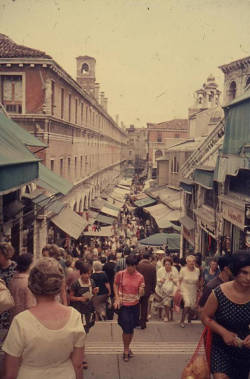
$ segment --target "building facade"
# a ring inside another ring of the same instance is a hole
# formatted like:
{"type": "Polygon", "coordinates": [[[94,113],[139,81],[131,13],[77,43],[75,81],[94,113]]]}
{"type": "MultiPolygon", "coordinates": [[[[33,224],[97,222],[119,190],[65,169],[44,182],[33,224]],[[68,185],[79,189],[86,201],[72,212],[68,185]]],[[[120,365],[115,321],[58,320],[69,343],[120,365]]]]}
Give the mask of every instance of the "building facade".
{"type": "MultiPolygon", "coordinates": [[[[127,133],[112,118],[107,111],[107,99],[103,92],[99,93],[100,87],[95,81],[95,59],[87,56],[81,56],[76,59],[77,71],[77,81],[72,78],[53,58],[41,51],[23,46],[17,44],[5,35],[0,34],[0,101],[4,106],[10,117],[22,127],[47,145],[46,149],[36,150],[36,154],[47,168],[74,184],[72,190],[64,196],[63,201],[69,205],[71,209],[81,215],[90,207],[92,201],[107,187],[115,184],[118,179],[122,174],[123,166],[127,158],[127,133]]],[[[32,187],[23,190],[30,192],[32,187]]]]}
{"type": "Polygon", "coordinates": [[[188,119],[175,119],[168,121],[156,124],[148,123],[147,122],[148,141],[148,162],[152,177],[155,178],[157,169],[157,159],[163,157],[166,151],[169,147],[174,145],[181,141],[182,141],[189,137],[188,119]]]}
{"type": "Polygon", "coordinates": [[[219,254],[235,253],[240,249],[249,249],[249,204],[250,199],[249,186],[250,170],[248,151],[250,140],[250,135],[248,126],[250,111],[250,94],[248,89],[250,81],[250,57],[220,66],[224,74],[224,109],[225,119],[219,122],[212,132],[208,135],[197,150],[193,152],[185,164],[180,168],[183,175],[182,183],[185,215],[182,221],[182,231],[183,253],[192,247],[195,252],[201,252],[204,257],[219,254]],[[193,239],[189,240],[192,233],[193,239]]]}

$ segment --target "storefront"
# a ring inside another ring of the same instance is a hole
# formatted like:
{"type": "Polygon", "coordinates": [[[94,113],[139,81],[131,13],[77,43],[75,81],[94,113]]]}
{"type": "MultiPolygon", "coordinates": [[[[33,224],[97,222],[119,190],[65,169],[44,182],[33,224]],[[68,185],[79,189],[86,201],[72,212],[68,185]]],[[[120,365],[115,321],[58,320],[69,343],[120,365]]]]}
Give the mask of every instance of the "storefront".
{"type": "Polygon", "coordinates": [[[245,203],[241,201],[237,200],[237,205],[235,200],[229,197],[225,196],[221,196],[220,198],[222,201],[222,215],[224,223],[223,234],[223,250],[229,251],[229,249],[233,253],[240,249],[245,249],[245,235],[244,231],[245,227],[245,203]]]}
{"type": "Polygon", "coordinates": [[[213,256],[216,253],[217,249],[216,233],[215,222],[215,216],[216,215],[212,214],[212,210],[207,207],[203,206],[194,211],[197,217],[197,221],[199,237],[200,245],[200,250],[201,254],[205,257],[209,256],[213,256]]]}

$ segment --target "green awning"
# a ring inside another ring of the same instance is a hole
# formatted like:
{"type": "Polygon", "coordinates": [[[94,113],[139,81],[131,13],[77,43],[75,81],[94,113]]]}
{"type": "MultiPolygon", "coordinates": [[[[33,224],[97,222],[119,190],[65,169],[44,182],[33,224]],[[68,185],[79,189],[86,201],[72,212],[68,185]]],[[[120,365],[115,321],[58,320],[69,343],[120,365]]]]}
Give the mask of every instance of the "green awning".
{"type": "Polygon", "coordinates": [[[60,193],[64,195],[65,195],[72,189],[73,185],[65,179],[62,177],[56,174],[43,165],[43,164],[39,163],[39,177],[37,183],[39,186],[44,188],[53,193],[60,193]]]}
{"type": "Polygon", "coordinates": [[[194,172],[194,182],[208,189],[212,189],[213,188],[213,184],[214,170],[209,170],[196,168],[194,172]]]}
{"type": "MultiPolygon", "coordinates": [[[[9,129],[5,124],[0,122],[0,192],[6,192],[12,189],[14,189],[31,182],[38,177],[38,165],[39,159],[33,155],[15,135],[12,129],[9,129]]],[[[0,116],[4,117],[8,120],[4,115],[0,114],[0,116]]]]}
{"type": "Polygon", "coordinates": [[[114,223],[115,219],[111,217],[110,217],[100,214],[99,213],[95,220],[96,221],[104,224],[111,225],[114,223]]]}
{"type": "Polygon", "coordinates": [[[193,189],[194,185],[194,183],[190,180],[181,180],[179,186],[181,188],[186,192],[190,194],[192,194],[193,189]]]}
{"type": "Polygon", "coordinates": [[[158,201],[150,197],[146,197],[146,198],[141,199],[134,202],[135,206],[140,207],[144,207],[155,204],[158,201]]]}
{"type": "Polygon", "coordinates": [[[177,251],[179,251],[180,247],[180,234],[174,233],[156,233],[144,239],[138,241],[139,243],[143,245],[154,246],[158,246],[167,245],[170,252],[177,251]]]}
{"type": "Polygon", "coordinates": [[[24,129],[11,119],[7,117],[2,113],[0,113],[0,127],[7,129],[18,138],[18,140],[27,146],[40,147],[47,147],[47,145],[39,140],[39,139],[35,137],[24,129]]]}
{"type": "Polygon", "coordinates": [[[236,97],[235,102],[231,103],[225,111],[225,132],[223,144],[222,149],[222,154],[234,154],[239,155],[243,146],[250,143],[250,127],[249,123],[250,117],[250,99],[249,93],[239,101],[236,97]]]}

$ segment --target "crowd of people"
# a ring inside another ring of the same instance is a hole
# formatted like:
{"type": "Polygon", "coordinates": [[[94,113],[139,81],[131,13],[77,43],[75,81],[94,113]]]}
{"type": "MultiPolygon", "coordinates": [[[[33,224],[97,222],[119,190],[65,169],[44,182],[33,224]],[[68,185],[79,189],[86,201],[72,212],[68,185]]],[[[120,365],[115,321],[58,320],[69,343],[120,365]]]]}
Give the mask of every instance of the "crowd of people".
{"type": "Polygon", "coordinates": [[[241,253],[213,258],[205,266],[200,254],[186,254],[185,258],[179,258],[177,254],[170,254],[166,246],[155,248],[138,246],[138,240],[149,231],[149,227],[146,222],[133,214],[127,202],[120,215],[115,235],[111,237],[95,237],[89,240],[81,241],[70,249],[64,249],[54,244],[45,245],[41,253],[42,258],[33,264],[31,255],[23,254],[12,260],[14,253],[12,246],[6,242],[0,242],[0,277],[4,280],[14,299],[15,306],[9,310],[0,314],[0,331],[9,332],[3,343],[5,354],[6,379],[23,378],[74,378],[81,379],[83,375],[82,368],[88,368],[84,350],[86,335],[96,322],[116,318],[122,330],[122,338],[124,347],[123,358],[126,363],[134,356],[130,347],[134,334],[134,328],[146,329],[149,318],[157,318],[165,322],[178,321],[181,328],[185,328],[192,320],[200,318],[214,333],[211,354],[211,371],[216,379],[228,379],[236,378],[235,369],[241,368],[241,379],[247,379],[249,370],[250,354],[250,253],[241,253]]]}

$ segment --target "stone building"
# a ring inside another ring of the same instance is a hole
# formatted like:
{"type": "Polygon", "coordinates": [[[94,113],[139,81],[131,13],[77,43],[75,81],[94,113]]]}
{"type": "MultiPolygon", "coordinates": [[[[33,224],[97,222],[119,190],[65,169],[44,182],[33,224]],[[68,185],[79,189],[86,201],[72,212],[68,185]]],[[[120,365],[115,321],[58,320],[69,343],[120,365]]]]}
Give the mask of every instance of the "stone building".
{"type": "Polygon", "coordinates": [[[141,172],[142,172],[142,170],[146,168],[146,165],[148,153],[148,146],[147,129],[145,128],[135,128],[134,125],[130,125],[130,127],[126,129],[128,136],[128,161],[134,166],[136,171],[141,172]]]}
{"type": "Polygon", "coordinates": [[[155,178],[157,169],[157,159],[164,156],[166,151],[170,146],[174,145],[179,142],[184,140],[189,137],[188,120],[184,119],[176,119],[167,121],[155,124],[151,123],[147,123],[148,141],[148,162],[152,177],[155,178]]]}
{"type": "MultiPolygon", "coordinates": [[[[44,52],[19,45],[3,34],[0,34],[0,100],[13,120],[48,146],[48,148],[35,152],[45,166],[56,174],[66,179],[73,184],[72,190],[64,196],[63,201],[68,204],[70,208],[81,215],[90,207],[92,201],[107,187],[115,184],[122,172],[123,165],[127,157],[127,135],[125,130],[121,129],[107,112],[107,99],[103,92],[99,93],[99,84],[95,82],[95,59],[87,56],[76,57],[77,69],[77,81],[72,78],[53,58],[44,52]]],[[[23,192],[30,192],[32,188],[28,187],[23,192]]]]}
{"type": "Polygon", "coordinates": [[[182,230],[183,252],[191,247],[197,252],[201,252],[205,256],[230,252],[235,252],[239,249],[248,249],[250,245],[248,240],[249,232],[249,206],[250,202],[249,185],[249,161],[248,152],[250,140],[249,127],[248,129],[250,106],[250,94],[248,89],[250,80],[250,57],[220,66],[224,74],[224,109],[225,117],[203,141],[180,169],[184,178],[180,181],[183,189],[184,207],[185,215],[182,222],[182,230]]]}

